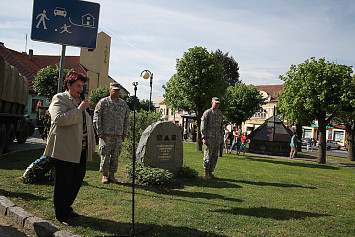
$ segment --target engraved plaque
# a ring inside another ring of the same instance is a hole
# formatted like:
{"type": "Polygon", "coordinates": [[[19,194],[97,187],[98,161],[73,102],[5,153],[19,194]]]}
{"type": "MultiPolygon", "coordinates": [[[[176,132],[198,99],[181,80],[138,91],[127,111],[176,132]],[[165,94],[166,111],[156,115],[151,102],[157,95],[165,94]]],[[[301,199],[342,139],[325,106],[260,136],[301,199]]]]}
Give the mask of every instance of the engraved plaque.
{"type": "Polygon", "coordinates": [[[174,162],[175,144],[173,143],[162,143],[157,145],[157,162],[174,162]]]}

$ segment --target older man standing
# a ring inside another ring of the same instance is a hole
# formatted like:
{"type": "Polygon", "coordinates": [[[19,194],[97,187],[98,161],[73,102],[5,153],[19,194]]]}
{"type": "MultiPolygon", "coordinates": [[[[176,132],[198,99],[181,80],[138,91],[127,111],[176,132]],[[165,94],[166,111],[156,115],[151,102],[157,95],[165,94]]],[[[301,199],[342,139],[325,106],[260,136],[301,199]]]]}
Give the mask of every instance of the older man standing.
{"type": "Polygon", "coordinates": [[[201,132],[204,150],[204,157],[203,166],[205,171],[204,178],[209,179],[217,179],[212,173],[214,170],[217,163],[218,157],[218,153],[220,144],[222,144],[223,140],[223,117],[222,112],[218,109],[221,101],[216,97],[212,97],[212,107],[204,112],[201,121],[201,132]]]}
{"type": "Polygon", "coordinates": [[[119,98],[120,92],[120,84],[115,82],[110,84],[110,89],[109,87],[110,96],[104,98],[99,101],[96,106],[93,120],[99,139],[99,149],[101,157],[100,170],[103,174],[101,183],[106,184],[110,182],[114,183],[118,183],[118,181],[113,174],[117,172],[118,164],[118,159],[121,153],[123,139],[126,137],[129,127],[129,108],[125,101],[119,98]]]}

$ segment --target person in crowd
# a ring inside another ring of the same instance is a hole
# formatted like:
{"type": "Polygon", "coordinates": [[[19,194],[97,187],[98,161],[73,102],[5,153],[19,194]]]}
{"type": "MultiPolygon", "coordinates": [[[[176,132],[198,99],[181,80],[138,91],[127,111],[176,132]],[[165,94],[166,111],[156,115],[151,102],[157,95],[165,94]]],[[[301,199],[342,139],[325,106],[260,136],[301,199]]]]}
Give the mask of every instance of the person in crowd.
{"type": "Polygon", "coordinates": [[[230,132],[227,127],[227,124],[224,124],[224,140],[223,145],[224,143],[224,148],[226,149],[226,153],[228,153],[229,140],[230,132]]]}
{"type": "Polygon", "coordinates": [[[291,149],[290,154],[290,159],[295,159],[296,156],[297,158],[297,133],[295,132],[293,132],[293,137],[292,135],[290,145],[291,149]]]}
{"type": "Polygon", "coordinates": [[[64,225],[72,225],[72,218],[79,215],[71,207],[75,200],[80,188],[86,172],[86,162],[92,160],[92,155],[95,151],[95,136],[90,115],[85,111],[89,107],[89,103],[87,99],[81,100],[80,94],[82,93],[84,84],[87,80],[87,77],[81,74],[73,72],[69,72],[64,81],[65,92],[56,94],[53,98],[49,107],[49,111],[51,119],[51,126],[48,134],[46,147],[44,152],[44,156],[50,157],[55,169],[54,200],[54,204],[56,219],[64,225]]]}
{"type": "Polygon", "coordinates": [[[240,151],[244,152],[243,153],[244,156],[245,154],[245,153],[247,145],[247,138],[248,140],[247,135],[247,134],[248,133],[244,132],[241,137],[241,142],[240,151]]]}
{"type": "Polygon", "coordinates": [[[236,137],[236,141],[237,155],[241,154],[240,153],[240,148],[242,141],[241,142],[242,132],[241,127],[239,124],[237,127],[236,137]]]}
{"type": "Polygon", "coordinates": [[[218,97],[212,97],[212,107],[204,112],[201,119],[201,131],[202,139],[204,150],[204,154],[203,167],[205,171],[204,178],[209,179],[216,179],[216,177],[212,174],[216,166],[218,158],[218,153],[220,145],[223,141],[223,117],[222,113],[219,109],[220,101],[218,97]]]}
{"type": "Polygon", "coordinates": [[[183,132],[184,130],[183,135],[183,136],[185,143],[187,141],[187,137],[188,133],[186,126],[184,126],[183,132]]]}
{"type": "Polygon", "coordinates": [[[99,138],[99,150],[101,158],[100,171],[103,175],[101,183],[106,184],[110,182],[115,183],[119,183],[114,174],[117,172],[118,166],[118,159],[121,153],[123,139],[126,137],[129,127],[130,122],[129,118],[130,110],[127,104],[123,99],[119,98],[120,92],[120,85],[116,81],[110,84],[109,91],[110,95],[100,100],[95,107],[93,119],[94,125],[99,138]]]}
{"type": "Polygon", "coordinates": [[[232,144],[230,148],[230,152],[228,153],[231,153],[235,146],[236,148],[237,144],[237,126],[235,126],[234,125],[233,130],[231,135],[233,139],[232,144]]]}

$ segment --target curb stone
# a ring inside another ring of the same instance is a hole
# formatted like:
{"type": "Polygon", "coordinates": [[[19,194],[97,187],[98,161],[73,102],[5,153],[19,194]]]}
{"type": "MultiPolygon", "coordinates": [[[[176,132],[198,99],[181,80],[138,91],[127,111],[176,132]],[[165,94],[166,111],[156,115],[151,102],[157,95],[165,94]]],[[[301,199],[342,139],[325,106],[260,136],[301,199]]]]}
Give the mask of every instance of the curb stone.
{"type": "Polygon", "coordinates": [[[0,195],[0,215],[7,218],[12,219],[17,227],[21,228],[27,231],[31,234],[40,237],[80,237],[77,235],[75,235],[67,231],[61,231],[60,228],[47,221],[32,215],[32,214],[27,212],[23,209],[17,206],[6,197],[0,195]]]}

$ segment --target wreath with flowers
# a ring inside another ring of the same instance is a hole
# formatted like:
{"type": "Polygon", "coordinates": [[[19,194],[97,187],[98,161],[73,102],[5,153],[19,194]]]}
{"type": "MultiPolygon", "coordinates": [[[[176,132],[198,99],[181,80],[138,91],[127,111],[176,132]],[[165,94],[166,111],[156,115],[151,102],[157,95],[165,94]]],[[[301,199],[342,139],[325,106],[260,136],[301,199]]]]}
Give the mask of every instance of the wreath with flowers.
{"type": "Polygon", "coordinates": [[[29,184],[35,184],[43,182],[51,182],[53,181],[52,168],[53,166],[49,158],[50,157],[42,156],[40,158],[36,160],[28,166],[22,177],[24,183],[29,184]]]}

